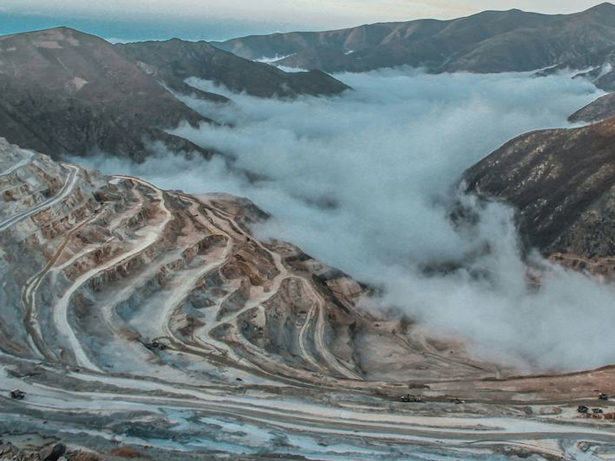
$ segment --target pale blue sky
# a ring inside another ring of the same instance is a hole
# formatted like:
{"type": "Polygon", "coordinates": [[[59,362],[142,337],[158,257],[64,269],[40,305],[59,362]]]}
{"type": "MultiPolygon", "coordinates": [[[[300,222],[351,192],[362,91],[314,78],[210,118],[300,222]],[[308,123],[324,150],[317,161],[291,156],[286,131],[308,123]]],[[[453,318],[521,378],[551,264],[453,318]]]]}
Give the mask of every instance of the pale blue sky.
{"type": "Polygon", "coordinates": [[[113,39],[133,39],[164,38],[175,36],[191,39],[222,39],[242,35],[280,31],[330,29],[383,21],[409,20],[428,17],[449,18],[463,16],[487,9],[502,9],[519,8],[524,10],[552,13],[565,13],[583,10],[597,4],[598,0],[357,0],[104,0],[0,0],[0,33],[9,33],[61,25],[71,26],[113,39]]]}

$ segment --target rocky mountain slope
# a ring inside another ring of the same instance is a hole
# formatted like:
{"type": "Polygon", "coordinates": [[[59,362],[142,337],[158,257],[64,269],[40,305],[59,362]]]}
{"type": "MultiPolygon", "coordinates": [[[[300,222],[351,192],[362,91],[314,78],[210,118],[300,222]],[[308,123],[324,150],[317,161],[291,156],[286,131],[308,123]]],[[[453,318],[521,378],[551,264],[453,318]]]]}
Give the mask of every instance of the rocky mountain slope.
{"type": "Polygon", "coordinates": [[[293,98],[303,94],[318,96],[339,94],[349,87],[321,71],[288,73],[267,64],[254,62],[238,57],[231,53],[220,50],[205,42],[190,42],[174,39],[169,41],[155,42],[142,42],[116,45],[120,52],[135,62],[148,73],[161,80],[173,90],[184,93],[196,91],[184,82],[187,78],[194,77],[220,84],[235,92],[245,92],[256,97],[288,97],[293,98]]]}
{"type": "MultiPolygon", "coordinates": [[[[320,69],[328,72],[351,71],[366,71],[379,68],[406,65],[425,68],[431,72],[450,72],[463,71],[483,73],[488,72],[527,71],[563,65],[579,69],[602,66],[611,63],[615,47],[615,5],[604,3],[581,13],[566,15],[548,15],[528,13],[519,10],[501,11],[488,11],[468,17],[448,21],[424,20],[396,23],[382,23],[341,30],[322,32],[301,32],[244,37],[214,44],[220,48],[250,59],[279,57],[278,64],[306,69],[320,69]]],[[[610,77],[596,74],[595,79],[606,85],[610,77]]]]}
{"type": "Polygon", "coordinates": [[[69,460],[124,459],[233,459],[405,459],[409,457],[483,459],[503,452],[544,459],[581,451],[576,442],[580,430],[596,450],[615,445],[615,432],[605,415],[581,430],[576,407],[580,402],[601,407],[607,416],[615,409],[609,402],[598,403],[594,389],[615,392],[612,369],[570,375],[515,378],[510,369],[470,358],[461,342],[437,336],[407,319],[387,320],[359,307],[359,301],[367,302],[368,288],[285,243],[259,241],[250,229],[268,216],[245,200],[219,194],[195,198],[178,191],[164,191],[136,177],[104,176],[96,171],[52,161],[49,157],[0,142],[0,437],[0,455],[6,459],[34,459],[33,450],[61,441],[67,444],[69,460]]]}
{"type": "Polygon", "coordinates": [[[601,274],[613,274],[615,267],[615,166],[615,118],[603,122],[575,129],[564,129],[540,131],[523,135],[511,141],[467,171],[465,177],[469,191],[487,197],[500,199],[512,204],[519,210],[520,229],[528,244],[541,250],[543,254],[572,267],[601,274]]]}
{"type": "Polygon", "coordinates": [[[63,154],[86,155],[96,150],[141,160],[156,150],[154,142],[163,142],[174,151],[192,151],[208,157],[213,153],[183,139],[169,134],[165,130],[184,122],[195,124],[212,122],[182,103],[159,83],[165,83],[175,90],[193,93],[216,102],[228,102],[226,98],[187,87],[182,81],[189,77],[210,78],[236,91],[245,91],[262,96],[295,96],[299,94],[330,95],[346,90],[346,86],[323,73],[288,74],[263,64],[257,64],[215,49],[204,43],[190,44],[182,41],[115,46],[97,37],[66,28],[48,30],[0,37],[0,135],[17,144],[56,156],[63,154]]]}

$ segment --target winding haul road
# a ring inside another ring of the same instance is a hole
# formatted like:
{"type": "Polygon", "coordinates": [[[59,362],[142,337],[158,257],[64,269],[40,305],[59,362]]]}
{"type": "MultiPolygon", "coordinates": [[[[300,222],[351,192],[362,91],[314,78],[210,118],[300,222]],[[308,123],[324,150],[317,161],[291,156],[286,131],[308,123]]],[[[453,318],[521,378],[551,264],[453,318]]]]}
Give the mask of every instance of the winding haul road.
{"type": "Polygon", "coordinates": [[[13,165],[2,172],[0,172],[0,177],[5,177],[10,175],[19,169],[28,165],[35,159],[36,155],[34,152],[26,150],[21,151],[26,154],[23,158],[13,165]]]}
{"type": "Polygon", "coordinates": [[[5,220],[4,222],[0,223],[0,232],[3,231],[37,213],[53,206],[60,202],[70,195],[78,180],[79,168],[73,165],[63,164],[62,166],[70,171],[70,172],[63,186],[58,194],[34,207],[5,220]]]}
{"type": "Polygon", "coordinates": [[[69,243],[76,233],[80,231],[83,227],[92,222],[97,216],[93,216],[86,219],[69,232],[61,245],[46,267],[28,280],[23,289],[21,298],[25,313],[24,322],[30,338],[33,344],[43,358],[51,358],[55,356],[47,346],[42,337],[40,326],[36,320],[37,309],[36,306],[37,292],[48,274],[57,263],[69,243]]]}
{"type": "MultiPolygon", "coordinates": [[[[221,389],[208,389],[161,382],[154,380],[93,374],[84,371],[70,374],[71,378],[82,382],[83,390],[94,384],[107,386],[108,390],[95,391],[69,391],[70,401],[65,390],[51,388],[44,383],[27,384],[0,372],[0,388],[9,389],[19,386],[28,394],[28,407],[43,409],[49,417],[69,411],[86,415],[101,411],[115,415],[122,414],[129,419],[131,414],[145,413],[164,418],[167,414],[182,415],[191,422],[180,430],[190,435],[186,440],[186,446],[196,445],[198,438],[214,447],[226,436],[224,428],[218,430],[217,437],[207,432],[209,422],[239,422],[245,431],[257,430],[272,441],[279,430],[304,440],[297,446],[301,453],[312,456],[318,452],[310,441],[324,438],[345,445],[346,455],[339,453],[341,459],[356,459],[355,449],[370,457],[382,455],[381,446],[395,446],[400,453],[407,447],[411,453],[421,453],[421,448],[432,444],[468,459],[479,459],[480,450],[500,445],[512,444],[550,457],[561,456],[561,448],[566,446],[570,455],[576,440],[592,444],[615,444],[615,432],[611,429],[588,424],[558,422],[551,418],[531,420],[508,417],[482,417],[457,415],[447,417],[427,416],[406,411],[393,412],[379,408],[366,409],[360,405],[340,406],[292,399],[281,400],[271,396],[247,396],[229,393],[221,389]]],[[[155,438],[140,437],[129,440],[132,445],[142,446],[156,444],[155,438]]],[[[247,439],[237,445],[247,452],[259,449],[247,439]]],[[[103,438],[111,438],[112,434],[98,428],[93,434],[103,438]]],[[[569,456],[562,459],[594,459],[569,456]]],[[[323,444],[322,454],[328,453],[323,444]]],[[[413,459],[390,457],[389,459],[413,459]]]]}

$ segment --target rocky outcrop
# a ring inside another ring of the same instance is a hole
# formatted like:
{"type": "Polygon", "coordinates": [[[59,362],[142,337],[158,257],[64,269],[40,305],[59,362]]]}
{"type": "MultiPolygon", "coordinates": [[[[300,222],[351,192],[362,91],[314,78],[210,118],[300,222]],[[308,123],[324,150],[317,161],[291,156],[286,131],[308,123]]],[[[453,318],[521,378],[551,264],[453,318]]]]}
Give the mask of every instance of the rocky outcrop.
{"type": "Polygon", "coordinates": [[[320,71],[288,73],[269,65],[250,61],[216,48],[205,42],[189,42],[177,39],[158,42],[142,42],[116,45],[120,52],[135,62],[147,72],[163,82],[175,91],[182,93],[194,93],[201,98],[217,100],[210,94],[202,94],[200,91],[186,85],[185,80],[191,77],[207,80],[223,86],[235,92],[245,92],[254,96],[268,98],[272,97],[293,98],[303,94],[317,96],[338,94],[348,89],[343,83],[320,71]]]}
{"type": "Polygon", "coordinates": [[[299,32],[245,37],[214,44],[220,48],[250,59],[281,57],[278,64],[305,69],[320,69],[328,72],[351,71],[366,71],[379,68],[406,65],[425,68],[431,72],[453,72],[462,71],[482,73],[491,72],[527,71],[562,65],[580,69],[607,64],[615,46],[615,5],[604,3],[581,13],[566,15],[546,15],[522,12],[518,10],[502,11],[489,11],[468,17],[448,21],[422,20],[398,23],[384,23],[326,32],[299,32]]]}

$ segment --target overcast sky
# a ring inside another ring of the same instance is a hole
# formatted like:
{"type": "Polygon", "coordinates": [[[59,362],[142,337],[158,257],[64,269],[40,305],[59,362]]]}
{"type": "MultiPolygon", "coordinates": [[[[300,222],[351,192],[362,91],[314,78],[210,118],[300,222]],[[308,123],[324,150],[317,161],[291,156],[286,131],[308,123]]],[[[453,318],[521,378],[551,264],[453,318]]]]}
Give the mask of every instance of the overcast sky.
{"type": "Polygon", "coordinates": [[[408,20],[428,17],[441,18],[453,18],[488,9],[508,9],[513,8],[550,13],[563,13],[579,11],[598,4],[598,0],[104,0],[0,0],[0,33],[11,33],[39,28],[67,25],[116,39],[158,38],[177,36],[185,38],[221,39],[241,35],[301,29],[332,29],[382,21],[408,20]]]}

